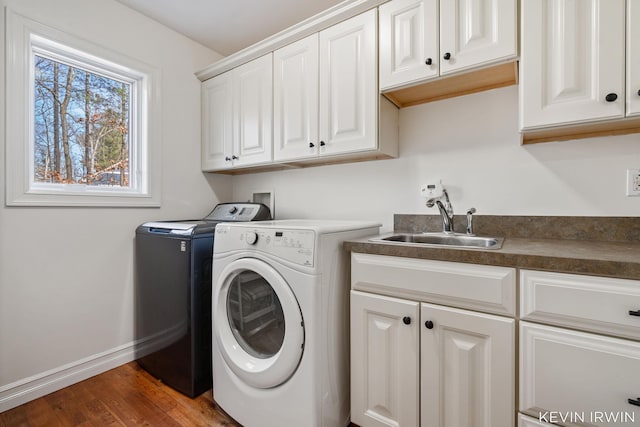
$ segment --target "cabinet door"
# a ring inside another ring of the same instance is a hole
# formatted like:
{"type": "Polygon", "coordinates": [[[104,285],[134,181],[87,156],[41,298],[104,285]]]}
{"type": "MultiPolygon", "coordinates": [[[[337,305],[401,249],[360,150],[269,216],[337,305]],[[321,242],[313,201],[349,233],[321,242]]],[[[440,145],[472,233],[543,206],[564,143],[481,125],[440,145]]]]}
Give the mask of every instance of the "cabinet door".
{"type": "Polygon", "coordinates": [[[560,0],[529,0],[521,2],[521,19],[522,48],[520,66],[520,116],[522,129],[624,117],[624,97],[625,5],[624,0],[584,0],[580,1],[560,0]]]}
{"type": "Polygon", "coordinates": [[[630,403],[629,399],[640,401],[640,343],[570,330],[521,322],[520,331],[520,410],[535,418],[553,412],[557,420],[546,419],[552,422],[562,421],[559,416],[573,417],[571,425],[619,426],[635,426],[640,418],[640,407],[630,403]],[[629,422],[629,417],[633,417],[637,422],[629,422]]]}
{"type": "Polygon", "coordinates": [[[318,35],[314,34],[306,38],[291,44],[274,52],[274,160],[286,160],[317,156],[319,147],[318,132],[318,35]]]}
{"type": "Polygon", "coordinates": [[[488,63],[500,61],[517,56],[517,0],[440,0],[440,74],[444,75],[488,63]]]}
{"type": "Polygon", "coordinates": [[[202,127],[201,144],[202,152],[201,166],[204,171],[222,169],[231,167],[232,127],[232,81],[231,72],[226,72],[202,83],[202,127]]]}
{"type": "Polygon", "coordinates": [[[640,115],[640,26],[637,24],[640,23],[640,0],[627,0],[627,115],[631,116],[640,115]]]}
{"type": "Polygon", "coordinates": [[[515,319],[506,318],[424,303],[421,307],[420,337],[421,341],[421,427],[456,427],[475,426],[480,427],[513,426],[515,410],[515,319]]]}
{"type": "Polygon", "coordinates": [[[391,426],[418,427],[418,368],[418,339],[419,303],[355,291],[351,291],[351,421],[362,427],[376,427],[391,426]]]}
{"type": "Polygon", "coordinates": [[[320,137],[321,142],[320,155],[329,155],[377,148],[377,122],[378,100],[377,69],[377,10],[373,9],[329,28],[319,33],[319,49],[320,137]]]}
{"type": "Polygon", "coordinates": [[[381,90],[397,87],[417,81],[439,76],[438,65],[439,61],[438,48],[438,0],[393,0],[379,6],[379,51],[380,85],[381,90]]]}
{"type": "Polygon", "coordinates": [[[233,70],[234,76],[234,146],[232,152],[234,159],[234,166],[241,166],[272,161],[273,148],[272,139],[272,123],[273,119],[272,110],[273,95],[272,90],[272,55],[271,53],[243,65],[233,70]]]}

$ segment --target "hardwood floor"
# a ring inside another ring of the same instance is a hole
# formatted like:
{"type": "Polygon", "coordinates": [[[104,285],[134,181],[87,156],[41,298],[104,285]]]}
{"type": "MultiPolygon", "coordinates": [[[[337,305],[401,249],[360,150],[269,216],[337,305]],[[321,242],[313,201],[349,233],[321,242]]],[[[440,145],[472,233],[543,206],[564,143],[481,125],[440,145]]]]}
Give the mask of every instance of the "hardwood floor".
{"type": "Polygon", "coordinates": [[[171,426],[211,426],[240,426],[218,409],[213,401],[211,391],[206,392],[194,399],[187,397],[165,385],[142,369],[135,361],[119,367],[10,410],[0,413],[0,427],[12,427],[125,426],[171,426]]]}

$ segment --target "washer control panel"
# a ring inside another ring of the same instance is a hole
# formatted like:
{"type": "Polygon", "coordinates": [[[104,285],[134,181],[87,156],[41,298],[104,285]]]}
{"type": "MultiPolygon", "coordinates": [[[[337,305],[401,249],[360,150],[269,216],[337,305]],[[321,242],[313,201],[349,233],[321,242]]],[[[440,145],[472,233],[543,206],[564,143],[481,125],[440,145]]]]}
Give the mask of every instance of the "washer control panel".
{"type": "Polygon", "coordinates": [[[280,258],[285,261],[308,267],[314,267],[315,241],[315,231],[306,230],[242,227],[235,227],[227,225],[217,225],[216,230],[216,236],[214,242],[214,253],[220,253],[233,250],[245,249],[250,250],[258,250],[280,258]]]}

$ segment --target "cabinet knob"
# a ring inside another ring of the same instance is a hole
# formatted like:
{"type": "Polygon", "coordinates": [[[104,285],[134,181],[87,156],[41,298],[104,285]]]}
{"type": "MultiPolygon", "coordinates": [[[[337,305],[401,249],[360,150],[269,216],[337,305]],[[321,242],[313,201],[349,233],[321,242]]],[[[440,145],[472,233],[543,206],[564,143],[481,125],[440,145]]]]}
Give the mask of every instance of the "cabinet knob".
{"type": "Polygon", "coordinates": [[[425,327],[428,329],[433,329],[434,325],[434,323],[432,321],[428,320],[425,323],[425,327]]]}
{"type": "Polygon", "coordinates": [[[237,160],[240,158],[238,156],[234,155],[232,157],[233,160],[237,160]]]}
{"type": "Polygon", "coordinates": [[[634,316],[640,316],[640,310],[635,310],[637,311],[630,310],[629,313],[629,315],[634,316]]]}
{"type": "Polygon", "coordinates": [[[315,146],[315,144],[311,142],[309,144],[309,148],[314,148],[315,146]]]}
{"type": "Polygon", "coordinates": [[[402,320],[405,325],[407,325],[411,324],[411,317],[407,316],[404,316],[402,320]]]}
{"type": "Polygon", "coordinates": [[[433,61],[432,62],[432,58],[428,58],[425,60],[425,64],[428,65],[432,65],[433,61]]]}
{"type": "Polygon", "coordinates": [[[605,100],[608,102],[613,102],[617,100],[618,96],[616,93],[610,93],[606,95],[605,100]]]}
{"type": "Polygon", "coordinates": [[[637,95],[640,96],[640,90],[638,90],[637,95]]]}
{"type": "Polygon", "coordinates": [[[320,141],[320,146],[323,147],[326,145],[324,141],[320,141]]]}
{"type": "Polygon", "coordinates": [[[451,54],[450,52],[446,52],[443,56],[443,59],[446,60],[450,60],[451,58],[451,54]]]}
{"type": "Polygon", "coordinates": [[[628,399],[628,403],[632,405],[639,406],[640,406],[640,397],[639,397],[635,399],[630,398],[628,399]]]}
{"type": "Polygon", "coordinates": [[[225,161],[231,161],[232,159],[231,158],[227,156],[226,158],[225,156],[225,161]]]}

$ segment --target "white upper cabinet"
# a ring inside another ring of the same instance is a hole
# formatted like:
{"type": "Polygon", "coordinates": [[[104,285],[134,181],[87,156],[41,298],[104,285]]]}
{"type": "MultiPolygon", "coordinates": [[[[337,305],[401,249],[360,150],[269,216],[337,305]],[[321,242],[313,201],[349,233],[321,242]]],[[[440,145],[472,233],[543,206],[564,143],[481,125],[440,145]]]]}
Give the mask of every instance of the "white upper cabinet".
{"type": "Polygon", "coordinates": [[[640,0],[627,0],[627,116],[636,116],[640,115],[640,25],[640,0]]]}
{"type": "Polygon", "coordinates": [[[316,33],[274,52],[274,160],[285,160],[294,159],[317,155],[319,147],[318,128],[318,34],[316,33]]]}
{"type": "Polygon", "coordinates": [[[232,136],[233,119],[232,102],[232,84],[231,73],[224,73],[206,81],[202,85],[202,169],[207,170],[219,169],[231,166],[232,136]]]}
{"type": "Polygon", "coordinates": [[[227,169],[272,161],[272,55],[268,54],[204,82],[202,88],[203,117],[202,122],[202,170],[212,170],[227,169]]]}
{"type": "Polygon", "coordinates": [[[517,2],[513,0],[417,0],[393,0],[380,6],[380,89],[385,90],[403,86],[440,76],[476,68],[514,58],[517,54],[517,2]]]}
{"type": "Polygon", "coordinates": [[[294,162],[305,161],[309,164],[314,163],[331,162],[331,158],[340,159],[362,156],[376,158],[393,157],[397,156],[397,109],[387,100],[380,100],[377,85],[377,9],[372,9],[284,47],[274,51],[274,161],[279,162],[294,162]]]}
{"type": "Polygon", "coordinates": [[[376,149],[378,145],[378,119],[377,60],[377,10],[373,9],[319,32],[319,127],[320,155],[327,155],[354,152],[370,149],[376,149]]]}
{"type": "Polygon", "coordinates": [[[438,76],[439,51],[438,14],[438,0],[393,0],[378,7],[379,15],[380,85],[382,89],[406,84],[409,82],[420,81],[438,76]]]}
{"type": "Polygon", "coordinates": [[[442,59],[440,63],[440,74],[442,75],[475,67],[488,63],[502,60],[515,56],[517,52],[517,1],[511,0],[440,0],[440,55],[442,59]]]}
{"type": "Polygon", "coordinates": [[[272,54],[268,54],[241,66],[231,72],[235,72],[234,114],[234,148],[232,154],[234,166],[243,166],[271,161],[272,157],[272,73],[272,54]]]}
{"type": "MultiPolygon", "coordinates": [[[[522,129],[625,117],[625,0],[528,0],[521,2],[522,49],[520,67],[520,116],[522,129]]],[[[630,0],[630,4],[635,3],[633,10],[637,7],[637,0],[630,0]]]]}
{"type": "Polygon", "coordinates": [[[377,52],[376,9],[364,13],[276,51],[274,55],[275,71],[274,87],[275,151],[274,160],[292,160],[377,149],[378,143],[378,99],[376,66],[377,52]]]}

